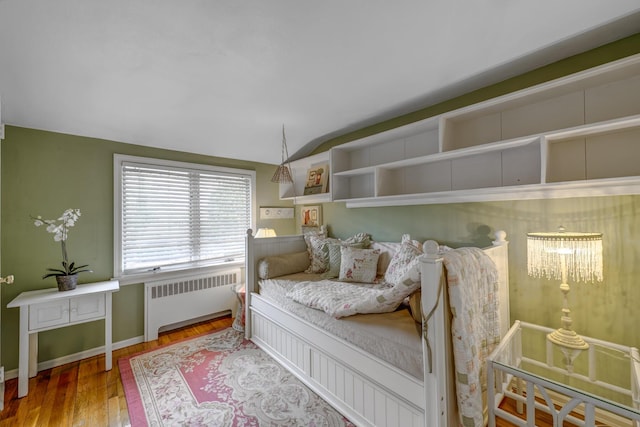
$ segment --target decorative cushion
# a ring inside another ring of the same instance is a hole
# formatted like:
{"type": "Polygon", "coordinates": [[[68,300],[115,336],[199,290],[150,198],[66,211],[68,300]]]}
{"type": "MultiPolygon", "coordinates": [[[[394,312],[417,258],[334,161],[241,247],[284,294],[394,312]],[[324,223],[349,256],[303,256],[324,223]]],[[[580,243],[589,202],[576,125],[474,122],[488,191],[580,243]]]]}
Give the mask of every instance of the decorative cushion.
{"type": "Polygon", "coordinates": [[[335,278],[339,277],[340,271],[342,253],[341,250],[342,247],[365,248],[366,244],[365,242],[354,242],[352,243],[339,241],[337,242],[331,242],[327,244],[328,252],[328,267],[322,278],[327,279],[335,278]]]}
{"type": "Polygon", "coordinates": [[[372,242],[370,248],[373,249],[380,249],[380,254],[378,262],[377,273],[380,276],[384,276],[387,269],[393,256],[399,249],[401,245],[401,242],[372,242]]]}
{"type": "Polygon", "coordinates": [[[386,282],[394,285],[400,282],[411,266],[412,262],[420,255],[419,249],[412,243],[408,241],[404,241],[401,245],[399,250],[394,254],[386,271],[384,278],[386,282]]]}
{"type": "Polygon", "coordinates": [[[327,226],[322,224],[318,230],[312,229],[314,230],[304,229],[303,227],[303,233],[304,241],[307,245],[307,250],[308,256],[311,264],[304,273],[321,273],[325,270],[319,271],[313,271],[320,269],[321,265],[319,266],[317,260],[314,264],[314,257],[313,248],[311,243],[311,239],[315,237],[326,239],[327,237],[327,226]]]}
{"type": "Polygon", "coordinates": [[[352,244],[361,244],[361,247],[366,248],[370,245],[370,235],[366,233],[359,233],[343,241],[337,239],[319,235],[312,235],[308,237],[307,247],[309,252],[310,264],[309,268],[304,272],[308,273],[324,273],[329,267],[329,244],[343,243],[351,245],[352,244]]]}
{"type": "Polygon", "coordinates": [[[401,242],[372,242],[371,247],[373,249],[380,249],[380,255],[378,265],[377,274],[381,276],[385,275],[393,256],[401,247],[402,243],[406,243],[415,246],[420,253],[422,253],[422,245],[417,240],[412,240],[409,234],[404,234],[402,237],[401,242]]]}
{"type": "Polygon", "coordinates": [[[377,264],[379,256],[379,250],[369,249],[360,249],[347,246],[341,246],[341,263],[340,267],[339,280],[366,283],[371,283],[376,279],[377,264]]]}
{"type": "Polygon", "coordinates": [[[328,251],[327,244],[331,242],[337,242],[337,239],[329,238],[315,235],[309,236],[307,249],[309,254],[310,264],[305,273],[322,273],[326,271],[328,266],[328,251]]]}
{"type": "Polygon", "coordinates": [[[300,272],[304,271],[309,265],[309,259],[307,251],[299,252],[274,256],[269,256],[261,259],[258,263],[258,275],[260,279],[267,279],[300,272]]]}

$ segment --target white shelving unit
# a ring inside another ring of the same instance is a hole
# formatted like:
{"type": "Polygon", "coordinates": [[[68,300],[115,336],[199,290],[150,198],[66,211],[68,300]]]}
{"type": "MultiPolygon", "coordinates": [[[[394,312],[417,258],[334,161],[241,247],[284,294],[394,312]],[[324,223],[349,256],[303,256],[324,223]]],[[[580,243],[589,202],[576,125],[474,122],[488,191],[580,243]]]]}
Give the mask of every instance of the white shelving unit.
{"type": "Polygon", "coordinates": [[[329,156],[331,168],[331,190],[322,201],[342,201],[349,207],[400,205],[537,198],[548,198],[627,194],[640,194],[640,67],[640,55],[636,55],[575,74],[335,147],[328,152],[291,164],[304,181],[305,170],[322,155],[329,156]]]}
{"type": "Polygon", "coordinates": [[[307,172],[312,166],[323,165],[329,165],[329,171],[332,171],[329,152],[324,152],[315,155],[306,157],[302,159],[291,162],[291,171],[293,179],[293,184],[289,183],[285,184],[280,184],[279,189],[279,195],[281,200],[291,200],[296,204],[311,204],[328,202],[332,201],[331,192],[332,185],[331,178],[329,174],[329,192],[310,195],[304,195],[304,189],[307,176],[307,172]]]}

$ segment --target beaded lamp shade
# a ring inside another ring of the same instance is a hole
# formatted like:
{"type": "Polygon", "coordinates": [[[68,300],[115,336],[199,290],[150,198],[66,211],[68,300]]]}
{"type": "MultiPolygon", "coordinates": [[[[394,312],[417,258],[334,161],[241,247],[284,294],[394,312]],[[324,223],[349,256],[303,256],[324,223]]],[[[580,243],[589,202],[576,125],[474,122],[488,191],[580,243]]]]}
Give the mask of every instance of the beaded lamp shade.
{"type": "Polygon", "coordinates": [[[603,281],[603,262],[602,233],[567,232],[562,226],[557,232],[535,232],[527,234],[527,260],[528,274],[534,277],[561,280],[560,290],[563,294],[563,305],[561,321],[562,327],[547,336],[550,341],[563,347],[580,350],[588,348],[588,344],[572,330],[572,321],[569,308],[567,295],[569,291],[568,277],[577,282],[603,281]]]}
{"type": "Polygon", "coordinates": [[[274,229],[268,228],[259,228],[256,233],[255,237],[258,238],[272,237],[276,237],[277,235],[274,229]]]}

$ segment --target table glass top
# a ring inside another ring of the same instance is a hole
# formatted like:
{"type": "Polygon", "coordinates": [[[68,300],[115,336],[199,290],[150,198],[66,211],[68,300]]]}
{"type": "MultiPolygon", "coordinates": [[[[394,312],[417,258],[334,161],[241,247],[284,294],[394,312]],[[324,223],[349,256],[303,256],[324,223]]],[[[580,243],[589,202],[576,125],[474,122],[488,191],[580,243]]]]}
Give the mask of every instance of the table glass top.
{"type": "Polygon", "coordinates": [[[501,349],[494,356],[494,363],[501,365],[591,397],[629,412],[640,419],[640,358],[636,349],[583,337],[590,346],[585,350],[573,350],[553,343],[547,339],[547,334],[554,330],[522,322],[516,322],[501,345],[501,349]]]}

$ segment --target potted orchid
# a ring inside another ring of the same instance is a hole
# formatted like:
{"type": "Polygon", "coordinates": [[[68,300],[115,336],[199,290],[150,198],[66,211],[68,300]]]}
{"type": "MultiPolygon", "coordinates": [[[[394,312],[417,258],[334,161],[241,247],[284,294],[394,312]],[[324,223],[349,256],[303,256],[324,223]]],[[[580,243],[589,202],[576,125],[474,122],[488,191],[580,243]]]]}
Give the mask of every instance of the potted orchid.
{"type": "Polygon", "coordinates": [[[81,214],[80,209],[68,209],[63,212],[62,216],[54,220],[43,219],[41,216],[33,217],[35,227],[46,225],[46,231],[54,235],[54,241],[61,242],[63,260],[62,261],[62,269],[54,268],[48,268],[49,273],[44,275],[43,279],[50,277],[55,277],[60,291],[72,290],[76,288],[78,276],[78,273],[85,272],[91,272],[91,270],[87,269],[88,265],[82,265],[78,266],[73,262],[69,262],[66,245],[69,233],[69,229],[75,225],[81,214]]]}

